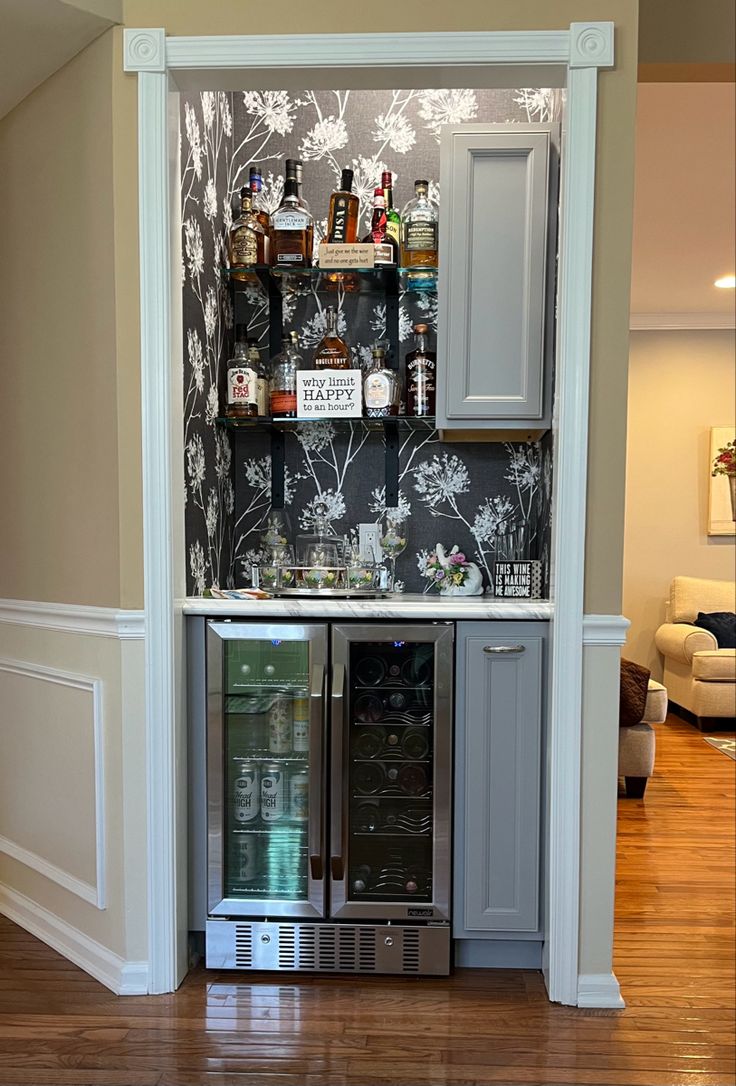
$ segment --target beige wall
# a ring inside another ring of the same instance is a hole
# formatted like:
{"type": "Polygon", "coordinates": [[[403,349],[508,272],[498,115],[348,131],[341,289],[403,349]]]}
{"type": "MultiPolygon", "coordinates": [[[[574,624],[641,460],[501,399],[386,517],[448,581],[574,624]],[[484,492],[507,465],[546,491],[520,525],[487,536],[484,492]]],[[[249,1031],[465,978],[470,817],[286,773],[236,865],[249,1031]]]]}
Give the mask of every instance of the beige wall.
{"type": "Polygon", "coordinates": [[[632,623],[624,654],[653,670],[653,677],[661,680],[662,660],[654,645],[654,633],[664,619],[665,603],[671,578],[680,575],[733,580],[736,565],[736,549],[734,537],[708,537],[709,430],[713,426],[734,425],[736,394],[734,379],[735,336],[732,331],[632,332],[630,361],[624,585],[624,612],[632,623]]]}

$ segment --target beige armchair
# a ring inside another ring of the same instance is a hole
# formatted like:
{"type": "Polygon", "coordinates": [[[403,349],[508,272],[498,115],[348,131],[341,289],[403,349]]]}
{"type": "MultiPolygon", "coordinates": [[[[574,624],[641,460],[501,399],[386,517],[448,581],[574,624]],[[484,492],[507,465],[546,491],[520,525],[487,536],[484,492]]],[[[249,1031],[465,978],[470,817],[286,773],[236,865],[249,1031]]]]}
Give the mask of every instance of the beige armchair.
{"type": "Polygon", "coordinates": [[[692,624],[698,613],[734,611],[736,607],[736,583],[729,581],[718,581],[679,576],[672,580],[666,614],[666,622],[659,627],[655,636],[656,647],[664,656],[663,681],[674,709],[685,710],[680,714],[696,722],[701,729],[710,726],[709,718],[734,718],[736,714],[736,649],[719,649],[716,639],[711,633],[692,624]]]}

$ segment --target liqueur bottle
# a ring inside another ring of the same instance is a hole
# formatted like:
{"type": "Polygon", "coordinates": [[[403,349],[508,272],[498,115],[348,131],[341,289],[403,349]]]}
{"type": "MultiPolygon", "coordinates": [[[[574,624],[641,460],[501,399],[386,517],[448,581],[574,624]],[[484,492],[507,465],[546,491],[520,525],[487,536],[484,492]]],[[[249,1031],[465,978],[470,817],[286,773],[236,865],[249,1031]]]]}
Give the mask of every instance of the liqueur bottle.
{"type": "Polygon", "coordinates": [[[406,356],[407,403],[406,407],[407,415],[417,417],[430,417],[435,415],[436,390],[435,383],[436,359],[435,354],[427,349],[427,336],[428,328],[426,324],[416,324],[415,329],[415,349],[406,356]]]}
{"type": "Polygon", "coordinates": [[[353,170],[345,167],[342,171],[340,189],[331,194],[328,218],[327,239],[329,243],[346,244],[354,243],[357,239],[359,204],[359,198],[352,192],[353,176],[353,170]]]}
{"type": "Polygon", "coordinates": [[[345,370],[353,368],[350,349],[344,340],[337,333],[337,312],[333,306],[327,306],[325,310],[326,326],[325,334],[316,349],[313,359],[313,370],[327,369],[345,370]]]}
{"type": "Polygon", "coordinates": [[[254,214],[263,227],[267,237],[267,239],[270,231],[270,216],[265,207],[262,191],[263,183],[260,167],[256,166],[251,166],[249,176],[249,185],[251,193],[251,205],[254,214]]]}
{"type": "Polygon", "coordinates": [[[399,254],[399,247],[396,241],[388,235],[384,193],[382,188],[376,188],[374,192],[373,213],[370,232],[363,239],[364,244],[374,244],[375,262],[376,266],[389,266],[398,264],[399,254]]]}
{"type": "Polygon", "coordinates": [[[284,335],[282,339],[282,351],[272,359],[271,367],[270,390],[270,413],[273,418],[295,418],[297,411],[296,374],[302,360],[297,352],[296,345],[297,341],[292,338],[296,333],[290,335],[284,335]]]}
{"type": "Polygon", "coordinates": [[[372,358],[370,367],[365,376],[363,384],[364,400],[364,416],[370,418],[380,418],[398,415],[400,394],[400,385],[398,373],[394,370],[388,368],[385,362],[385,350],[381,347],[377,346],[371,349],[372,358]]]}
{"type": "Polygon", "coordinates": [[[256,385],[257,377],[246,340],[246,329],[244,325],[238,325],[236,331],[236,342],[233,354],[227,365],[227,401],[225,407],[225,415],[230,418],[247,418],[257,416],[257,390],[256,385]]]}
{"type": "Polygon", "coordinates": [[[228,240],[228,250],[229,262],[233,278],[240,280],[248,279],[248,272],[254,265],[267,263],[267,236],[261,223],[252,209],[252,196],[250,187],[243,187],[240,191],[241,210],[240,215],[231,228],[228,240]]]}
{"type": "Polygon", "coordinates": [[[401,256],[402,266],[414,268],[436,268],[438,263],[438,227],[439,215],[437,205],[429,199],[427,180],[415,180],[415,197],[406,204],[401,217],[401,256]]]}
{"type": "Polygon", "coordinates": [[[381,181],[384,193],[386,217],[386,234],[395,241],[397,247],[400,247],[401,237],[401,217],[398,211],[393,205],[392,175],[391,171],[383,171],[381,181]]]}
{"type": "Polygon", "coordinates": [[[273,215],[271,225],[271,266],[286,268],[299,268],[310,267],[312,263],[313,233],[314,229],[312,216],[304,204],[299,200],[295,160],[287,160],[286,179],[282,203],[273,215]]]}

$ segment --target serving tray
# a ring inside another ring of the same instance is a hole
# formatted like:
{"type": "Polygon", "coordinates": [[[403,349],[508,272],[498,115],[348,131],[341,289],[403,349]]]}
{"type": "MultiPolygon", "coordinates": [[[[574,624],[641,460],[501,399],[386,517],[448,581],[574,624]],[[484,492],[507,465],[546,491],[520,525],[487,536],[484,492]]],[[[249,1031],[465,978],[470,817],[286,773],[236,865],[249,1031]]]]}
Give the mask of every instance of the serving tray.
{"type": "Polygon", "coordinates": [[[291,597],[302,598],[310,598],[379,599],[388,598],[389,593],[378,589],[320,588],[311,588],[298,587],[296,588],[277,588],[269,589],[270,594],[276,598],[287,598],[291,597]]]}

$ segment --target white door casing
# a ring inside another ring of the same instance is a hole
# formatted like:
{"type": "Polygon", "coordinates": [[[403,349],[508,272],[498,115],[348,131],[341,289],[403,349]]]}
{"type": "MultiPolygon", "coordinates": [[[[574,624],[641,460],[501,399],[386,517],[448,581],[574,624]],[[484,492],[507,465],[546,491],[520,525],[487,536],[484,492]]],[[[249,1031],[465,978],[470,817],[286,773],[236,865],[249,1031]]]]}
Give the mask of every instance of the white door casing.
{"type": "Polygon", "coordinates": [[[575,1006],[578,999],[580,772],[583,600],[597,76],[598,69],[613,66],[613,23],[572,23],[568,30],[550,31],[244,36],[167,37],[162,27],[125,30],[124,68],[138,74],[144,569],[148,831],[148,907],[151,992],[173,991],[181,979],[184,902],[177,891],[177,852],[184,847],[177,830],[177,807],[186,784],[175,754],[185,723],[177,718],[175,684],[184,663],[174,645],[175,573],[172,529],[180,468],[173,463],[172,451],[179,443],[171,416],[172,381],[179,368],[172,356],[171,299],[172,244],[177,211],[172,202],[166,98],[179,77],[212,75],[211,88],[225,72],[322,68],[325,55],[335,69],[514,65],[526,74],[527,85],[544,85],[544,72],[567,72],[567,113],[563,144],[558,305],[555,470],[553,530],[555,616],[553,622],[546,786],[548,797],[545,977],[550,1000],[575,1006]]]}

